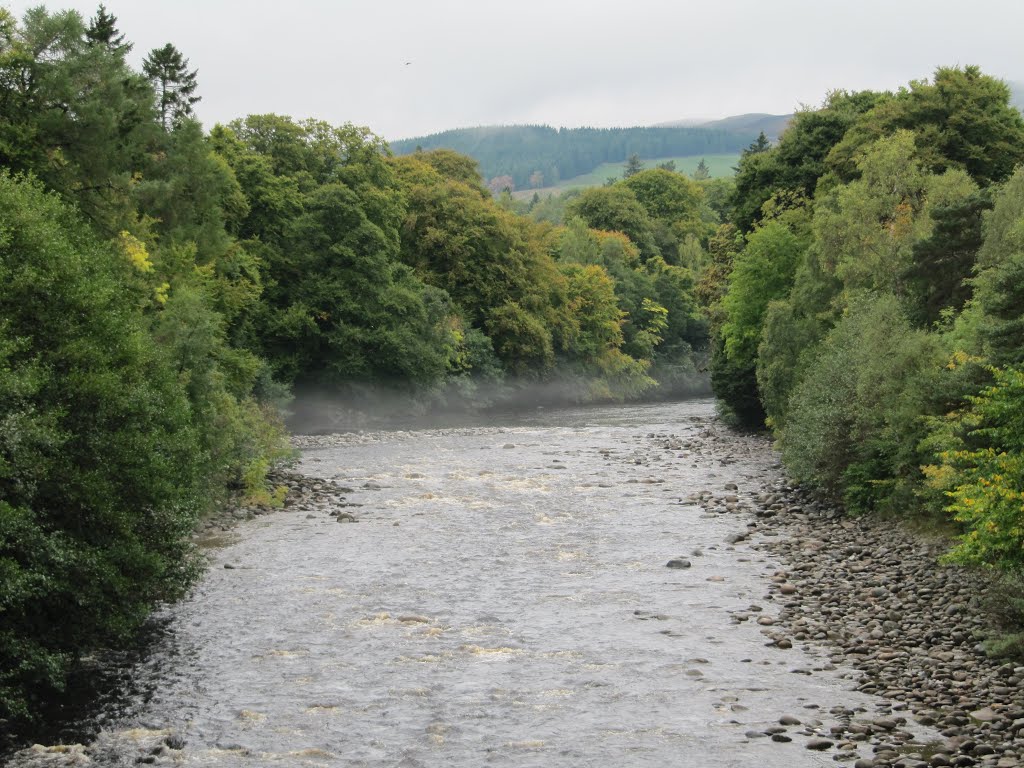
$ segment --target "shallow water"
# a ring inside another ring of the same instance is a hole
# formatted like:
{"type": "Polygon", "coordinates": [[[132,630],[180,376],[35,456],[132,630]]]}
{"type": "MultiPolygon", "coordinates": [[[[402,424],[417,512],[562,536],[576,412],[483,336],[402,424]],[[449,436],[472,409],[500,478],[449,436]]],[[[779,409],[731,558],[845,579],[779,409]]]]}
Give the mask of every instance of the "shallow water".
{"type": "Polygon", "coordinates": [[[769,647],[755,622],[733,623],[730,615],[755,603],[774,614],[765,579],[777,567],[758,552],[724,543],[728,534],[747,531],[743,514],[709,515],[689,495],[737,483],[741,498],[778,470],[764,440],[731,435],[715,423],[710,400],[682,403],[544,412],[503,426],[348,436],[304,452],[300,471],[355,488],[357,524],[340,524],[324,514],[281,511],[242,525],[237,543],[212,552],[213,565],[190,599],[170,610],[166,635],[135,673],[133,716],[106,728],[174,728],[186,739],[184,762],[197,765],[494,766],[834,766],[831,754],[809,752],[798,735],[790,745],[743,735],[773,725],[785,714],[826,719],[829,706],[874,706],[820,656],[769,647]],[[693,562],[688,570],[667,569],[664,563],[680,555],[693,562]],[[690,446],[673,449],[668,434],[690,446]]]}

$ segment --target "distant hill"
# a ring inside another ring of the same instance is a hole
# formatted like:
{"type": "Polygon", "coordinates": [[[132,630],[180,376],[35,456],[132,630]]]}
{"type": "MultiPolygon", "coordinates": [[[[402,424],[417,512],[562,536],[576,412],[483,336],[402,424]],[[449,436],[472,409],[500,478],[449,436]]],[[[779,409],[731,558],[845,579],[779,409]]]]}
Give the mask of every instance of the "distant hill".
{"type": "Polygon", "coordinates": [[[708,128],[719,128],[732,131],[744,131],[757,133],[764,132],[767,137],[774,141],[781,135],[793,117],[793,114],[783,115],[776,115],[760,113],[750,113],[708,122],[702,125],[708,128]]]}
{"type": "Polygon", "coordinates": [[[752,132],[755,136],[763,131],[770,140],[776,140],[787,126],[794,115],[778,115],[763,113],[748,113],[714,120],[698,119],[687,119],[662,123],[658,127],[672,127],[683,126],[713,128],[741,132],[752,132]]]}
{"type": "Polygon", "coordinates": [[[438,148],[451,149],[476,159],[486,180],[509,176],[516,190],[551,187],[567,179],[589,173],[603,163],[620,163],[637,153],[642,159],[737,154],[756,140],[761,128],[706,126],[646,127],[601,129],[589,128],[562,129],[535,126],[496,126],[453,130],[428,136],[392,142],[390,147],[398,155],[438,148]]]}

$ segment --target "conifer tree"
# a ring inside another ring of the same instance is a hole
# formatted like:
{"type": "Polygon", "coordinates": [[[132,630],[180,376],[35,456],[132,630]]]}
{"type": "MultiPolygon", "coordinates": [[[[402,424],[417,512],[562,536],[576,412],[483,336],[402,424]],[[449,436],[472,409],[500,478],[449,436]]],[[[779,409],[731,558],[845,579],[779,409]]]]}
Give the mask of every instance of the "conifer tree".
{"type": "Polygon", "coordinates": [[[117,27],[117,17],[112,14],[108,13],[104,5],[100,3],[95,17],[91,19],[85,34],[86,38],[90,45],[102,45],[113,53],[123,56],[130,52],[133,45],[125,41],[125,37],[117,27]]]}
{"type": "Polygon", "coordinates": [[[193,114],[192,106],[202,98],[195,95],[198,70],[188,71],[189,62],[176,47],[169,43],[163,47],[152,50],[143,62],[143,71],[152,84],[156,92],[158,108],[164,128],[169,131],[184,119],[193,114]]]}

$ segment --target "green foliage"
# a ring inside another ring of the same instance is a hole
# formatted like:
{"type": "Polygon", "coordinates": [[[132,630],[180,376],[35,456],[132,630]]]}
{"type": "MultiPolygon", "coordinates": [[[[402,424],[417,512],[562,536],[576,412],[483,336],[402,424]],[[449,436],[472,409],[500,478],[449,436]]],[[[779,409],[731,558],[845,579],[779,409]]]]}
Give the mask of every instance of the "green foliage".
{"type": "Polygon", "coordinates": [[[150,81],[156,94],[158,113],[166,131],[178,125],[193,114],[193,105],[202,98],[194,95],[197,85],[197,70],[188,71],[189,60],[170,42],[163,46],[152,50],[143,61],[143,72],[150,81]]]}
{"type": "MultiPolygon", "coordinates": [[[[590,228],[606,231],[624,233],[639,248],[644,259],[660,254],[654,236],[653,221],[633,190],[625,184],[616,184],[612,186],[585,189],[567,205],[566,216],[582,218],[590,228]]],[[[664,170],[652,173],[667,174],[664,170]]]]}
{"type": "Polygon", "coordinates": [[[719,330],[721,342],[713,347],[712,368],[712,382],[720,398],[742,424],[749,427],[762,427],[766,415],[758,389],[757,368],[759,345],[769,302],[786,298],[792,287],[797,265],[809,245],[810,235],[807,212],[797,209],[781,218],[766,222],[749,235],[745,247],[734,257],[727,292],[722,299],[723,322],[719,330]]]}
{"type": "Polygon", "coordinates": [[[993,381],[976,395],[970,396],[966,407],[954,412],[939,425],[945,447],[937,453],[938,464],[925,468],[931,483],[945,491],[949,499],[947,510],[967,530],[949,556],[959,562],[991,566],[1018,573],[1024,568],[1024,408],[1024,371],[1018,368],[990,368],[993,381]]]}
{"type": "Polygon", "coordinates": [[[14,171],[31,172],[77,207],[103,236],[110,237],[131,226],[137,215],[130,197],[135,172],[150,152],[159,150],[160,129],[155,120],[153,92],[146,79],[128,68],[121,53],[104,45],[90,45],[81,17],[70,11],[50,15],[41,6],[26,12],[24,24],[18,27],[9,16],[0,26],[0,165],[14,171]]]}
{"type": "Polygon", "coordinates": [[[89,44],[103,46],[112,52],[121,55],[125,55],[133,48],[132,44],[126,42],[125,35],[121,33],[117,26],[117,17],[107,12],[105,6],[101,3],[98,8],[96,15],[91,19],[88,27],[85,31],[85,36],[89,44]]]}
{"type": "Polygon", "coordinates": [[[635,173],[624,182],[624,186],[631,190],[651,220],[658,252],[670,263],[678,263],[680,245],[690,236],[698,237],[707,236],[709,227],[702,217],[705,205],[703,188],[683,175],[662,169],[652,169],[635,173]]]}
{"type": "Polygon", "coordinates": [[[934,230],[928,239],[916,242],[913,247],[912,262],[905,275],[909,300],[913,307],[912,318],[916,324],[926,327],[933,326],[949,311],[960,312],[970,297],[972,289],[969,281],[982,243],[982,214],[993,206],[987,194],[980,192],[945,206],[936,206],[931,215],[934,222],[934,230]]]}
{"type": "Polygon", "coordinates": [[[41,7],[30,10],[20,26],[3,10],[0,20],[0,163],[40,181],[0,176],[0,480],[0,594],[4,594],[0,628],[0,716],[32,717],[36,694],[61,688],[68,668],[81,653],[128,638],[156,602],[178,595],[196,570],[188,539],[196,517],[229,487],[263,493],[264,468],[288,454],[278,416],[255,395],[283,396],[261,359],[246,347],[264,288],[258,259],[233,238],[251,211],[231,168],[212,151],[198,124],[185,118],[191,102],[186,68],[172,120],[162,125],[149,79],[126,66],[125,55],[131,47],[102,6],[87,28],[76,12],[49,13],[41,7]]]}
{"type": "Polygon", "coordinates": [[[635,175],[644,169],[644,165],[639,155],[633,152],[627,159],[625,167],[623,171],[623,178],[628,179],[635,175]]]}
{"type": "MultiPolygon", "coordinates": [[[[230,170],[234,171],[247,205],[238,208],[237,229],[260,259],[264,284],[259,311],[250,318],[250,333],[279,377],[302,387],[316,385],[338,386],[354,382],[430,386],[442,381],[449,369],[455,343],[449,320],[454,311],[446,294],[429,288],[400,260],[401,232],[407,205],[394,170],[382,154],[383,144],[368,132],[350,125],[335,128],[319,121],[295,122],[277,115],[253,116],[214,131],[210,141],[230,170]]],[[[473,167],[450,153],[428,153],[436,164],[462,176],[473,167]]],[[[430,165],[422,161],[423,169],[437,176],[430,165]]]]}
{"type": "Polygon", "coordinates": [[[964,169],[980,187],[1005,180],[1024,159],[1024,119],[1019,111],[1009,104],[1010,90],[1004,82],[983,74],[977,66],[938,68],[931,82],[925,80],[912,82],[893,96],[881,99],[857,121],[830,153],[828,164],[844,181],[856,177],[856,159],[866,146],[899,130],[910,130],[923,165],[932,172],[941,173],[950,168],[964,169]]]}
{"type": "Polygon", "coordinates": [[[755,372],[758,393],[765,415],[765,424],[777,431],[784,431],[791,393],[802,373],[811,367],[807,357],[812,354],[823,335],[822,327],[814,316],[800,312],[791,299],[770,302],[766,308],[756,357],[755,372]]]}
{"type": "Polygon", "coordinates": [[[732,220],[742,232],[748,232],[761,218],[761,207],[775,194],[781,191],[797,193],[809,198],[814,195],[819,179],[825,174],[827,158],[835,145],[839,143],[861,114],[870,109],[880,97],[872,92],[851,93],[836,91],[829,96],[822,108],[815,110],[802,110],[796,113],[774,148],[762,137],[743,153],[737,170],[735,191],[732,200],[732,220]]]}
{"type": "Polygon", "coordinates": [[[883,294],[857,299],[820,345],[792,394],[780,440],[786,464],[796,479],[817,484],[843,497],[851,509],[860,511],[877,508],[890,509],[906,503],[918,478],[919,455],[918,446],[926,431],[921,415],[928,412],[929,394],[934,391],[943,353],[937,339],[911,327],[895,297],[883,294]]]}
{"type": "Polygon", "coordinates": [[[1024,364],[1024,168],[1017,171],[996,196],[994,209],[986,220],[984,243],[978,254],[978,272],[972,283],[974,300],[966,312],[963,324],[968,340],[968,350],[982,354],[990,363],[1001,366],[1024,364]]]}
{"type": "Polygon", "coordinates": [[[203,449],[171,360],[147,336],[127,285],[128,266],[117,252],[96,242],[74,214],[35,185],[0,175],[0,416],[0,571],[4,608],[0,636],[0,707],[6,716],[29,714],[27,696],[36,690],[61,687],[68,663],[82,649],[125,638],[142,620],[155,602],[178,594],[191,576],[188,536],[205,494],[203,449]]]}
{"type": "Polygon", "coordinates": [[[751,233],[743,250],[735,257],[729,279],[728,291],[721,301],[727,318],[721,329],[725,344],[725,351],[731,357],[754,357],[768,303],[787,296],[792,285],[797,264],[809,244],[809,229],[805,215],[789,224],[777,219],[767,223],[751,233]]]}

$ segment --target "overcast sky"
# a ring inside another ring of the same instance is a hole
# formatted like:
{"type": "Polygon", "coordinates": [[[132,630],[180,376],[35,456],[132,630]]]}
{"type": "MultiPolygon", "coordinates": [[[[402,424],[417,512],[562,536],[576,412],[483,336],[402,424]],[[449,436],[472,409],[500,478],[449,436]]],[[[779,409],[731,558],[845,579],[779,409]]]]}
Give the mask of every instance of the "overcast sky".
{"type": "MultiPolygon", "coordinates": [[[[147,51],[171,41],[199,71],[199,116],[207,127],[247,114],[269,112],[365,125],[391,140],[473,125],[539,123],[570,127],[644,125],[685,118],[718,117],[747,112],[787,113],[801,105],[818,105],[832,89],[889,89],[930,76],[936,66],[978,64],[987,74],[1024,82],[1024,0],[644,0],[335,0],[105,0],[135,49],[131,59],[137,66],[147,51]]],[[[45,3],[50,10],[75,8],[88,18],[96,12],[96,0],[45,3]]],[[[0,1],[19,17],[33,2],[0,1]]]]}

